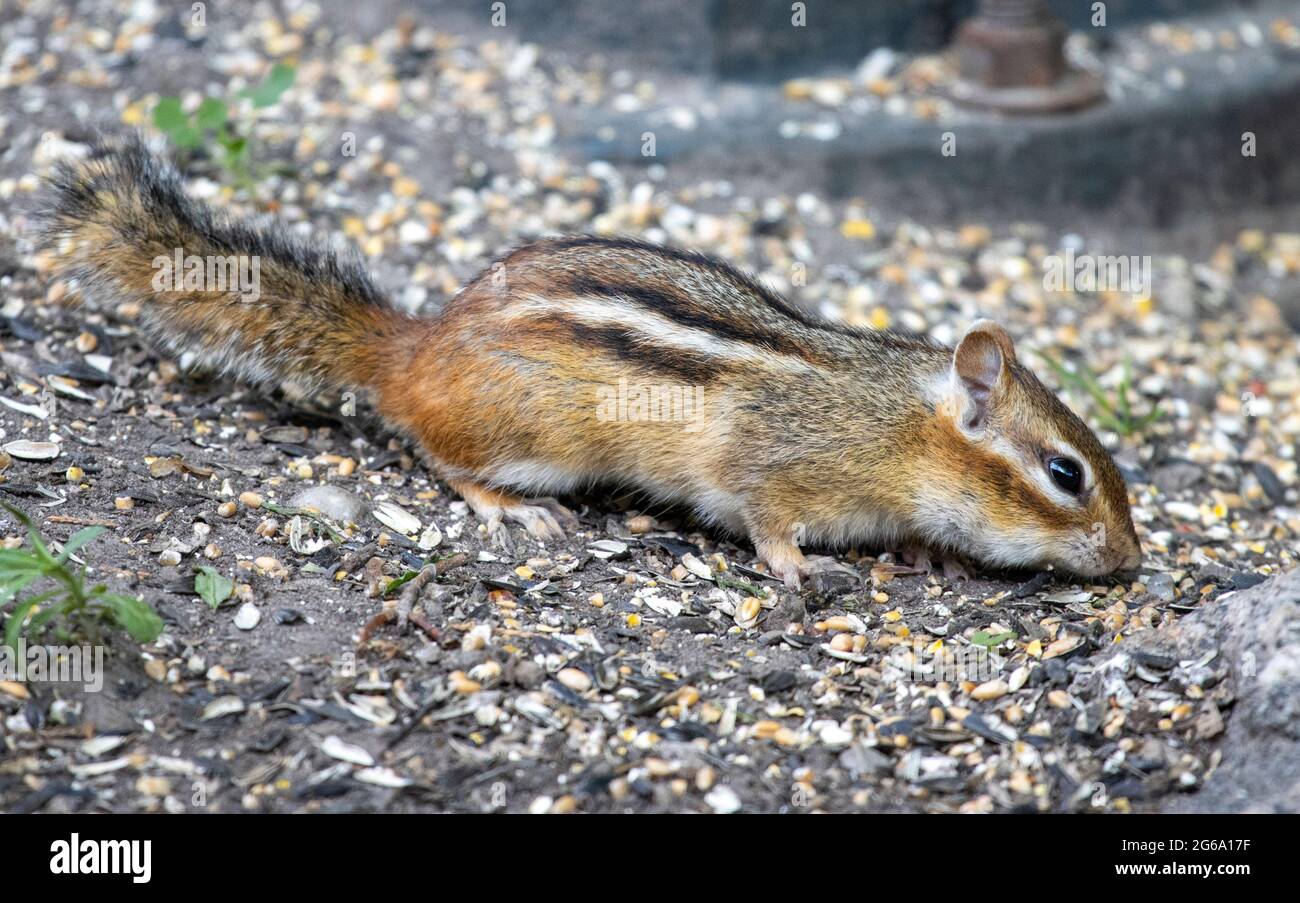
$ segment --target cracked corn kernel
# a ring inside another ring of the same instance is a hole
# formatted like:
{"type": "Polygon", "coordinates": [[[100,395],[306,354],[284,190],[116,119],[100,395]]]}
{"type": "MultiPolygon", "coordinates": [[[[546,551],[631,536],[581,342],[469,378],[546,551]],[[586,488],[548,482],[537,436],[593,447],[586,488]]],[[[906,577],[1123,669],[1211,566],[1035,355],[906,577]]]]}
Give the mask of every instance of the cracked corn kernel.
{"type": "Polygon", "coordinates": [[[798,733],[787,727],[782,726],[777,730],[772,739],[779,745],[785,747],[790,747],[798,745],[799,739],[798,733]]]}
{"type": "Polygon", "coordinates": [[[469,695],[479,691],[482,688],[480,683],[471,679],[462,671],[454,671],[449,676],[449,684],[456,693],[464,695],[469,695]]]}
{"type": "Polygon", "coordinates": [[[842,222],[840,232],[846,238],[864,240],[870,240],[876,236],[876,228],[871,221],[863,219],[850,219],[842,222]]]}

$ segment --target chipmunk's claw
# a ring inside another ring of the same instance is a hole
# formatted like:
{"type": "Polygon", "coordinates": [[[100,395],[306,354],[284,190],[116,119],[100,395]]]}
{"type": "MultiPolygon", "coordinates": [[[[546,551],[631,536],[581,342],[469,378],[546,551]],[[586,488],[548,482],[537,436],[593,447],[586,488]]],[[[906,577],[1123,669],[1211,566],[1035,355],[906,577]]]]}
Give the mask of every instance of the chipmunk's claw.
{"type": "Polygon", "coordinates": [[[530,535],[541,541],[562,540],[565,536],[565,532],[548,506],[530,502],[505,507],[502,511],[504,518],[524,527],[530,535]]]}
{"type": "Polygon", "coordinates": [[[810,573],[810,565],[796,545],[791,542],[759,540],[755,544],[759,556],[767,565],[772,574],[782,580],[789,589],[798,591],[801,587],[802,579],[810,573]]]}
{"type": "Polygon", "coordinates": [[[942,567],[944,578],[949,581],[966,580],[972,579],[971,575],[961,563],[956,559],[945,557],[942,562],[942,567]]]}
{"type": "Polygon", "coordinates": [[[526,500],[516,495],[468,481],[449,481],[450,485],[462,496],[479,518],[485,522],[488,534],[500,540],[504,521],[516,523],[524,527],[531,536],[542,541],[563,539],[566,533],[558,520],[562,519],[576,526],[577,521],[574,515],[552,498],[526,500]]]}
{"type": "Polygon", "coordinates": [[[801,590],[804,573],[797,565],[791,565],[788,564],[779,566],[769,566],[774,576],[781,580],[788,589],[795,591],[801,590]]]}
{"type": "MultiPolygon", "coordinates": [[[[934,564],[927,549],[916,547],[903,550],[900,557],[912,567],[928,575],[933,574],[935,570],[934,564]]],[[[971,576],[961,562],[949,556],[942,556],[940,564],[944,578],[949,581],[964,580],[970,580],[971,576]]]]}
{"type": "MultiPolygon", "coordinates": [[[[546,509],[564,530],[576,530],[580,525],[577,517],[572,511],[552,497],[541,497],[529,500],[530,504],[546,509]]],[[[561,538],[565,535],[561,531],[561,538]]]]}

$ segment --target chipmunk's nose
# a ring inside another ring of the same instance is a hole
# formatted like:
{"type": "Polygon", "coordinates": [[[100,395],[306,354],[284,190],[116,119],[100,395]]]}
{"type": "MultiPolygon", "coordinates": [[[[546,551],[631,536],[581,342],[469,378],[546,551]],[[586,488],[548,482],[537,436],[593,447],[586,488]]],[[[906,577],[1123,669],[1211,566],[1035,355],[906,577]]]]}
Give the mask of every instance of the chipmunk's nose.
{"type": "Polygon", "coordinates": [[[1142,551],[1139,543],[1135,539],[1128,547],[1119,551],[1115,558],[1115,571],[1133,571],[1140,567],[1142,560],[1142,551]]]}

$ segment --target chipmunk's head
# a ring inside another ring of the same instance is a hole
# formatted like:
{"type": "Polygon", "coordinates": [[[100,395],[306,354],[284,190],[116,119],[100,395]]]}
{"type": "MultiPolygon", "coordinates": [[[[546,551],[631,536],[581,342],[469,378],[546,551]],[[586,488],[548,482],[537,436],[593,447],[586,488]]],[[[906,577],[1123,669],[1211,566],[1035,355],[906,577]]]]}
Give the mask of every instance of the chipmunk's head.
{"type": "Polygon", "coordinates": [[[939,382],[933,453],[942,458],[933,485],[924,488],[926,507],[940,505],[927,529],[938,540],[991,564],[1014,567],[1051,565],[1086,577],[1137,568],[1141,561],[1141,550],[1132,521],[1126,486],[1114,462],[1092,431],[1027,369],[1018,362],[1011,339],[1000,325],[983,319],[972,325],[955,348],[948,373],[939,382]]]}

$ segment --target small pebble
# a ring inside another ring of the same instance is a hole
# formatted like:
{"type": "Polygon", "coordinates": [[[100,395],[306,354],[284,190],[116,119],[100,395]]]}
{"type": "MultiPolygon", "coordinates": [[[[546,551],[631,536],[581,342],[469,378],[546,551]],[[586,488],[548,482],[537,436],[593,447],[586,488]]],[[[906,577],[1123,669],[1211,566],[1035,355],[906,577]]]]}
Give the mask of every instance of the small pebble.
{"type": "Polygon", "coordinates": [[[236,613],[234,620],[235,626],[240,629],[247,631],[252,630],[260,623],[261,617],[261,613],[258,607],[251,602],[247,602],[240,606],[236,613]]]}

